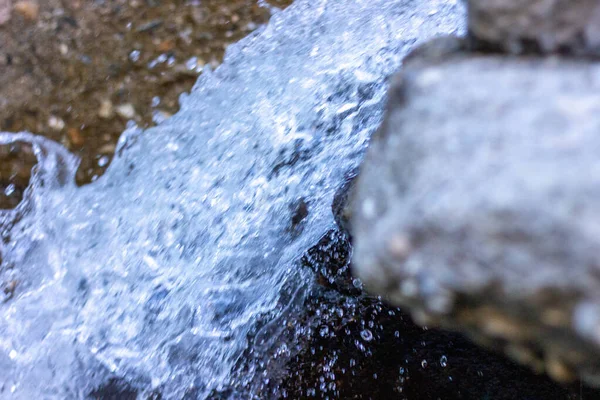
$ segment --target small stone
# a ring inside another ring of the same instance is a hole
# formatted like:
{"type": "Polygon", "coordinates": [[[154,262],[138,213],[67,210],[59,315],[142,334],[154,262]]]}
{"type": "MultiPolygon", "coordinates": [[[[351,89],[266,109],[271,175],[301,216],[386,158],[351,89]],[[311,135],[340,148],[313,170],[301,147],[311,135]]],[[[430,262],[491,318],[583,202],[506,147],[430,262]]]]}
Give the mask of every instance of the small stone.
{"type": "Polygon", "coordinates": [[[525,333],[524,330],[519,323],[500,313],[487,308],[483,308],[480,313],[480,319],[481,329],[490,336],[508,339],[521,339],[525,333]]]}
{"type": "Polygon", "coordinates": [[[561,327],[567,326],[569,323],[569,317],[564,311],[556,309],[548,309],[542,313],[541,318],[543,323],[547,324],[548,326],[561,327]]]}
{"type": "Polygon", "coordinates": [[[204,14],[201,9],[197,8],[193,8],[191,12],[191,18],[193,22],[197,25],[201,25],[205,22],[205,18],[204,14]]]}
{"type": "Polygon", "coordinates": [[[78,147],[83,145],[85,141],[85,140],[81,133],[79,129],[73,127],[69,128],[68,127],[67,133],[69,140],[71,144],[78,147]]]}
{"type": "Polygon", "coordinates": [[[157,46],[157,50],[161,52],[167,52],[171,50],[175,47],[175,42],[172,40],[161,40],[157,46]]]}
{"type": "Polygon", "coordinates": [[[11,16],[11,0],[0,0],[0,26],[9,21],[11,16]]]}
{"type": "Polygon", "coordinates": [[[53,116],[50,116],[48,122],[48,126],[52,129],[56,131],[61,131],[65,126],[65,122],[59,117],[55,116],[51,115],[53,116]]]}
{"type": "Polygon", "coordinates": [[[67,54],[69,50],[67,45],[63,43],[62,42],[59,46],[59,50],[62,56],[67,55],[67,54]]]}
{"type": "Polygon", "coordinates": [[[101,101],[100,106],[98,110],[98,115],[100,118],[107,119],[111,118],[114,114],[114,110],[113,105],[111,101],[107,99],[105,99],[101,101]]]}
{"type": "Polygon", "coordinates": [[[128,103],[117,106],[115,110],[118,115],[123,118],[128,120],[133,119],[136,117],[136,112],[132,104],[131,103],[128,103]]]}
{"type": "Polygon", "coordinates": [[[545,364],[545,368],[547,373],[555,380],[559,382],[566,383],[572,382],[576,378],[572,372],[562,361],[555,357],[546,357],[545,364]]]}
{"type": "Polygon", "coordinates": [[[105,144],[98,149],[98,152],[101,154],[114,154],[116,146],[114,143],[109,143],[105,144]]]}
{"type": "Polygon", "coordinates": [[[139,26],[136,30],[136,31],[141,33],[144,32],[148,32],[152,31],[156,29],[162,25],[163,21],[159,19],[155,19],[155,20],[150,21],[139,26]]]}
{"type": "Polygon", "coordinates": [[[33,1],[23,0],[25,1],[18,1],[14,6],[14,11],[25,19],[31,21],[36,21],[39,15],[39,4],[33,1]]]}

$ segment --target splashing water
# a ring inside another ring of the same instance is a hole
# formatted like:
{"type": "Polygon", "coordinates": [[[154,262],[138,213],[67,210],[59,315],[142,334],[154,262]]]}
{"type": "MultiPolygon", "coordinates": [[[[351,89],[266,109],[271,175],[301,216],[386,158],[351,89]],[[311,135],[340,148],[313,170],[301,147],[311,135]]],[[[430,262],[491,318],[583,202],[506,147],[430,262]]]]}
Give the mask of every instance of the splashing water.
{"type": "Polygon", "coordinates": [[[17,282],[14,294],[0,305],[0,397],[21,399],[44,398],[86,398],[97,386],[118,377],[144,394],[161,393],[164,398],[180,398],[192,388],[199,399],[230,384],[232,367],[247,347],[246,335],[259,319],[282,312],[291,299],[302,297],[310,272],[297,267],[296,260],[332,226],[331,201],[345,174],[358,166],[368,139],[381,120],[387,80],[413,45],[439,34],[460,31],[463,9],[455,0],[298,0],[293,6],[274,15],[269,25],[229,48],[224,63],[215,72],[205,71],[190,94],[181,97],[181,111],[155,128],[142,131],[132,126],[122,135],[114,161],[104,176],[94,183],[78,189],[73,183],[77,160],[61,146],[30,134],[0,134],[0,144],[24,142],[31,143],[38,161],[23,200],[15,210],[0,211],[1,255],[0,282],[17,282]]]}

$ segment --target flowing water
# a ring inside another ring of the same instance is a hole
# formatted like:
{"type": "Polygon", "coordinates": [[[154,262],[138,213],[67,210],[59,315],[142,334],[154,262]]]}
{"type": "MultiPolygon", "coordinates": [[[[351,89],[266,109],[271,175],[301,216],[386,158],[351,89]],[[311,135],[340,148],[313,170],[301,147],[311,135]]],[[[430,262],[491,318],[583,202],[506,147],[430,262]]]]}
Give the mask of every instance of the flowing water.
{"type": "Polygon", "coordinates": [[[144,131],[132,126],[122,135],[114,159],[106,174],[90,185],[78,188],[73,182],[78,161],[58,144],[27,134],[1,134],[0,144],[32,149],[38,161],[23,200],[15,210],[0,211],[1,245],[0,284],[4,285],[5,300],[0,305],[0,397],[20,399],[45,398],[86,398],[94,389],[118,377],[146,396],[158,393],[165,399],[180,398],[191,388],[199,399],[232,384],[232,369],[248,347],[247,334],[260,323],[269,339],[276,340],[279,321],[291,304],[302,299],[313,272],[298,267],[298,259],[334,225],[331,202],[345,175],[358,166],[370,136],[381,121],[388,77],[400,67],[402,58],[413,46],[433,36],[462,30],[463,7],[455,0],[299,0],[284,11],[274,15],[269,24],[228,49],[223,65],[202,75],[189,95],[181,96],[181,111],[158,126],[144,131]]]}

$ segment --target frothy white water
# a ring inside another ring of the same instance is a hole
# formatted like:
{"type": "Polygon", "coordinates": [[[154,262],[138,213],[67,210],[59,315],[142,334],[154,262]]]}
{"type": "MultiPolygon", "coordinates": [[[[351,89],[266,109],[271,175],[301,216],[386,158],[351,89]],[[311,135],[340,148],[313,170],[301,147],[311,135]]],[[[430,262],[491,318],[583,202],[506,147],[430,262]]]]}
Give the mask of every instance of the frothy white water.
{"type": "Polygon", "coordinates": [[[123,133],[114,161],[102,179],[80,189],[73,184],[77,161],[57,144],[26,134],[0,134],[0,144],[21,141],[32,143],[39,161],[24,200],[16,210],[0,212],[2,263],[0,267],[0,282],[17,281],[15,295],[0,305],[0,398],[82,398],[112,377],[120,377],[144,394],[157,390],[166,399],[181,398],[191,386],[200,397],[229,383],[232,367],[245,349],[247,332],[263,314],[282,307],[282,286],[294,291],[308,284],[307,272],[295,268],[294,261],[332,226],[331,199],[346,173],[358,165],[369,138],[381,120],[387,77],[400,66],[402,58],[414,45],[436,35],[460,31],[463,11],[456,0],[301,0],[273,17],[269,25],[229,48],[224,63],[216,71],[202,74],[191,94],[182,96],[182,110],[157,127],[143,131],[133,128],[123,133]]]}

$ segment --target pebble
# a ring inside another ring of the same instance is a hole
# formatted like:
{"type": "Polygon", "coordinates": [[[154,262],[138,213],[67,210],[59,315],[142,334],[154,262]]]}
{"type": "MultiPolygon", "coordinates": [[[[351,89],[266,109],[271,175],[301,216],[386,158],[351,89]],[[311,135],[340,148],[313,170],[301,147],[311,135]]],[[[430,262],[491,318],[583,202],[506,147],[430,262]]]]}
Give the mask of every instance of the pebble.
{"type": "Polygon", "coordinates": [[[62,56],[67,55],[69,49],[67,45],[63,43],[62,42],[59,46],[59,50],[62,56]]]}
{"type": "Polygon", "coordinates": [[[126,103],[116,107],[115,112],[121,117],[125,119],[134,119],[136,115],[136,113],[135,109],[131,103],[126,103]]]}
{"type": "Polygon", "coordinates": [[[565,365],[562,361],[557,358],[548,355],[545,361],[546,372],[554,379],[559,382],[568,383],[574,381],[575,377],[569,367],[565,365]]]}
{"type": "Polygon", "coordinates": [[[145,32],[152,31],[159,27],[163,24],[163,21],[159,19],[154,19],[156,20],[153,20],[143,24],[136,29],[137,32],[145,32]]]}
{"type": "Polygon", "coordinates": [[[27,20],[33,21],[37,20],[39,13],[39,4],[33,1],[23,0],[24,1],[19,1],[15,3],[14,7],[14,11],[21,16],[27,20]]]}
{"type": "Polygon", "coordinates": [[[9,21],[10,20],[11,12],[11,0],[0,0],[0,26],[9,21]]]}
{"type": "Polygon", "coordinates": [[[115,152],[116,146],[114,143],[108,143],[106,144],[105,144],[98,149],[98,152],[101,154],[112,154],[115,152]]]}
{"type": "Polygon", "coordinates": [[[175,46],[175,42],[172,40],[163,40],[162,42],[161,40],[157,46],[157,50],[161,52],[167,52],[172,50],[175,46]]]}
{"type": "Polygon", "coordinates": [[[56,131],[61,131],[65,126],[65,122],[59,117],[51,115],[48,120],[48,126],[52,129],[56,131]]]}
{"type": "Polygon", "coordinates": [[[77,128],[72,127],[67,130],[67,133],[70,143],[74,145],[75,146],[82,146],[85,142],[84,138],[81,133],[77,128]]]}
{"type": "Polygon", "coordinates": [[[98,115],[100,118],[107,119],[111,118],[114,114],[113,103],[109,100],[105,99],[101,101],[100,106],[98,110],[98,115]]]}
{"type": "Polygon", "coordinates": [[[198,25],[202,25],[205,21],[205,17],[203,11],[198,8],[193,8],[191,13],[191,17],[194,23],[198,25]]]}

